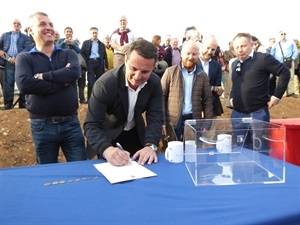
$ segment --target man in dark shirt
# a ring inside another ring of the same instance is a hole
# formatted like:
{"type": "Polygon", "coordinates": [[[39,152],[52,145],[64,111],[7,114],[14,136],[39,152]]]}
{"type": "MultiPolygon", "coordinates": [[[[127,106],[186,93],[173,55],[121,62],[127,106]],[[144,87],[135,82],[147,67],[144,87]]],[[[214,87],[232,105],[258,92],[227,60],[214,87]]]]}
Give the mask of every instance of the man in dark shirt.
{"type": "MultiPolygon", "coordinates": [[[[278,104],[286,89],[290,78],[290,72],[286,67],[272,56],[270,54],[258,52],[254,52],[251,35],[247,33],[239,33],[233,40],[234,51],[235,51],[237,58],[232,64],[232,89],[230,95],[230,100],[233,107],[231,118],[249,118],[269,122],[270,118],[269,109],[278,104]],[[274,92],[273,96],[269,97],[269,80],[270,74],[272,74],[279,77],[278,83],[274,92]]],[[[241,124],[233,123],[233,129],[248,129],[249,124],[241,124]]],[[[247,135],[248,140],[252,135],[247,135]]],[[[250,139],[248,143],[252,143],[250,139]]]]}
{"type": "Polygon", "coordinates": [[[38,12],[29,17],[30,26],[29,31],[34,39],[36,45],[30,52],[19,54],[16,59],[16,82],[18,87],[22,93],[27,94],[27,109],[30,113],[32,135],[34,142],[37,159],[38,164],[54,163],[58,162],[58,156],[60,147],[65,155],[67,161],[77,161],[86,159],[84,138],[78,117],[78,98],[76,81],[80,75],[80,66],[76,52],[70,49],[63,49],[59,48],[54,45],[54,37],[55,31],[52,23],[46,13],[38,12]]]}

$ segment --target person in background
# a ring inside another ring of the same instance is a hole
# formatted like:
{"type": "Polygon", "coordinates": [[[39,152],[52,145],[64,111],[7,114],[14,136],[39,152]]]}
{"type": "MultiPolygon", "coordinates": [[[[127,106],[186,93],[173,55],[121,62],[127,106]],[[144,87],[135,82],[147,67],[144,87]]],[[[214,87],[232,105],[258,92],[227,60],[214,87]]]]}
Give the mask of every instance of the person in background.
{"type": "Polygon", "coordinates": [[[103,73],[107,71],[108,65],[108,63],[105,44],[98,39],[98,28],[94,27],[90,27],[90,34],[91,38],[83,42],[81,50],[81,54],[87,63],[87,68],[88,92],[87,96],[89,101],[91,95],[93,86],[97,79],[102,76],[103,73]]]}
{"type": "MultiPolygon", "coordinates": [[[[184,35],[182,42],[183,43],[188,40],[189,40],[188,33],[190,30],[196,31],[197,33],[197,30],[195,26],[189,26],[191,27],[187,27],[185,30],[184,35]]],[[[182,47],[183,46],[180,46],[180,50],[182,47]]]]}
{"type": "Polygon", "coordinates": [[[4,84],[5,70],[4,66],[1,65],[1,62],[0,64],[0,91],[1,89],[0,97],[4,97],[4,84]]]}
{"type": "MultiPolygon", "coordinates": [[[[71,27],[67,27],[64,29],[64,33],[65,37],[63,38],[58,38],[60,37],[59,33],[55,30],[54,39],[54,44],[58,47],[64,49],[73,49],[78,55],[80,52],[80,44],[78,39],[74,38],[73,37],[73,30],[71,27]]],[[[83,104],[85,104],[88,102],[85,100],[84,91],[86,80],[86,68],[82,67],[81,68],[81,75],[77,82],[79,95],[79,102],[83,104]]]]}
{"type": "MultiPolygon", "coordinates": [[[[237,59],[232,64],[232,87],[230,97],[231,104],[233,108],[231,116],[232,119],[237,118],[250,118],[267,122],[270,122],[270,116],[269,109],[278,104],[286,89],[290,78],[290,73],[288,69],[271,55],[266,53],[255,52],[253,48],[254,44],[251,35],[247,33],[238,33],[233,40],[233,45],[237,59]],[[270,74],[279,77],[278,83],[273,96],[269,97],[269,82],[270,74]]],[[[233,130],[247,130],[249,125],[248,123],[237,123],[233,122],[233,130]]],[[[244,147],[249,145],[251,149],[252,143],[251,135],[247,135],[244,147]]],[[[236,134],[245,136],[245,134],[236,134]]]]}
{"type": "Polygon", "coordinates": [[[158,56],[158,58],[157,63],[156,63],[154,72],[159,76],[161,77],[163,74],[165,70],[168,66],[167,62],[163,59],[166,57],[167,53],[167,51],[161,45],[161,36],[159,35],[154,35],[152,39],[152,41],[153,45],[157,48],[158,56]]]}
{"type": "Polygon", "coordinates": [[[29,17],[29,32],[33,37],[36,45],[31,51],[17,55],[16,62],[16,83],[21,92],[27,94],[27,107],[31,122],[31,130],[38,164],[58,163],[59,148],[61,148],[68,163],[72,161],[86,160],[85,145],[84,138],[78,116],[78,101],[77,86],[76,82],[80,75],[80,66],[76,52],[70,49],[61,49],[54,45],[55,34],[55,30],[52,22],[46,13],[42,12],[36,12],[29,17]],[[51,67],[48,65],[51,60],[51,67]]]}
{"type": "Polygon", "coordinates": [[[266,51],[269,55],[271,52],[271,50],[276,41],[276,39],[274,38],[270,38],[269,41],[269,45],[267,49],[266,47],[266,51]]]}
{"type": "Polygon", "coordinates": [[[259,52],[265,53],[267,52],[265,48],[262,44],[260,40],[255,36],[252,35],[252,39],[254,50],[254,51],[259,52]]]}
{"type": "Polygon", "coordinates": [[[294,81],[295,81],[295,93],[296,93],[300,94],[300,43],[298,39],[294,39],[294,41],[297,47],[298,51],[298,56],[295,61],[295,68],[294,72],[296,77],[294,81]]]}
{"type": "Polygon", "coordinates": [[[210,83],[213,100],[213,108],[214,118],[217,118],[217,116],[221,116],[224,113],[220,99],[220,96],[223,94],[224,90],[221,84],[222,80],[222,66],[218,61],[213,58],[218,47],[218,41],[215,36],[211,35],[207,37],[204,40],[200,49],[200,67],[207,75],[210,83]]]}
{"type": "Polygon", "coordinates": [[[55,31],[55,35],[54,44],[56,45],[58,40],[60,39],[60,35],[58,31],[56,29],[55,31]]]}
{"type": "Polygon", "coordinates": [[[111,45],[114,50],[114,55],[113,60],[114,68],[118,67],[123,64],[124,64],[125,60],[125,55],[130,46],[131,43],[136,40],[134,33],[128,28],[127,27],[128,22],[126,17],[123,14],[120,18],[119,23],[119,28],[114,31],[111,36],[111,45]]]}
{"type": "Polygon", "coordinates": [[[103,158],[113,165],[120,166],[128,164],[131,155],[133,160],[138,159],[138,163],[142,165],[146,163],[150,164],[158,161],[156,150],[162,134],[162,91],[159,77],[152,72],[157,58],[157,50],[153,44],[143,39],[139,39],[130,45],[126,52],[125,60],[125,64],[107,72],[96,81],[89,103],[85,122],[84,123],[84,131],[87,141],[87,152],[88,158],[93,158],[96,154],[99,158],[103,158]],[[119,142],[125,151],[121,151],[115,143],[119,142]],[[142,116],[145,115],[145,120],[142,116]]]}
{"type": "Polygon", "coordinates": [[[181,58],[180,49],[178,47],[178,39],[175,37],[171,39],[171,46],[167,48],[166,49],[167,54],[166,54],[165,58],[164,58],[168,65],[168,67],[172,67],[171,66],[180,64],[181,58]]]}
{"type": "Polygon", "coordinates": [[[299,96],[295,94],[295,84],[294,86],[295,80],[294,82],[295,76],[294,77],[295,60],[297,59],[298,55],[298,50],[296,45],[294,41],[292,40],[286,39],[286,32],[282,29],[279,33],[280,38],[279,42],[275,43],[271,50],[270,54],[276,58],[279,62],[283,63],[283,59],[286,58],[291,58],[292,60],[291,68],[289,68],[290,72],[290,79],[286,92],[286,96],[289,97],[297,98],[299,96]]]}
{"type": "MultiPolygon", "coordinates": [[[[3,33],[0,39],[0,56],[4,61],[5,72],[4,81],[4,106],[0,108],[3,110],[9,110],[13,108],[14,104],[14,98],[15,76],[15,61],[17,55],[23,52],[28,52],[32,47],[31,41],[29,36],[20,32],[22,27],[21,23],[19,19],[14,19],[12,23],[12,31],[7,32],[3,33]]],[[[26,102],[24,93],[20,92],[18,100],[19,108],[26,108],[26,102]]]]}
{"type": "Polygon", "coordinates": [[[110,39],[109,35],[106,35],[103,40],[103,44],[104,43],[106,47],[106,51],[108,63],[108,67],[107,69],[109,70],[114,68],[113,63],[113,58],[114,50],[111,45],[110,43],[110,39]]]}
{"type": "Polygon", "coordinates": [[[192,40],[187,40],[182,48],[181,55],[181,63],[172,67],[168,67],[162,77],[161,81],[163,93],[163,110],[164,114],[163,135],[167,135],[167,125],[169,124],[173,127],[177,137],[177,140],[183,140],[184,128],[184,122],[188,119],[213,119],[213,102],[211,88],[208,78],[206,74],[197,63],[199,59],[199,48],[198,43],[192,40]]]}
{"type": "MultiPolygon", "coordinates": [[[[270,73],[269,88],[269,94],[271,97],[274,93],[276,86],[276,76],[274,76],[271,74],[270,73]]],[[[266,51],[269,55],[271,52],[271,50],[276,41],[276,39],[274,38],[270,38],[269,41],[269,46],[270,47],[266,48],[266,51]]]]}
{"type": "Polygon", "coordinates": [[[229,97],[232,83],[231,80],[231,75],[230,68],[229,68],[231,64],[230,64],[233,58],[234,59],[236,57],[235,54],[233,47],[232,41],[231,40],[228,44],[229,47],[227,51],[226,49],[224,52],[225,72],[225,81],[223,87],[224,85],[224,98],[229,100],[229,97]]]}
{"type": "Polygon", "coordinates": [[[170,35],[166,35],[166,37],[165,41],[162,46],[165,50],[166,49],[169,47],[171,47],[171,42],[170,44],[171,40],[171,36],[170,35]]]}
{"type": "Polygon", "coordinates": [[[201,39],[202,41],[202,37],[199,31],[198,32],[194,26],[186,28],[185,33],[185,37],[184,35],[183,41],[181,46],[179,46],[180,51],[181,50],[183,45],[185,45],[183,44],[189,40],[192,40],[196,42],[200,42],[201,39]]]}
{"type": "MultiPolygon", "coordinates": [[[[56,43],[56,47],[57,46],[63,49],[73,49],[76,53],[80,53],[80,49],[78,40],[74,39],[73,36],[73,29],[70,27],[66,27],[64,30],[65,37],[63,38],[59,38],[56,43]]],[[[55,33],[55,41],[57,37],[57,36],[55,33]]]]}
{"type": "Polygon", "coordinates": [[[24,30],[24,32],[25,32],[27,36],[29,36],[32,46],[33,48],[35,45],[33,38],[31,34],[29,34],[28,29],[28,28],[27,26],[24,30]]]}

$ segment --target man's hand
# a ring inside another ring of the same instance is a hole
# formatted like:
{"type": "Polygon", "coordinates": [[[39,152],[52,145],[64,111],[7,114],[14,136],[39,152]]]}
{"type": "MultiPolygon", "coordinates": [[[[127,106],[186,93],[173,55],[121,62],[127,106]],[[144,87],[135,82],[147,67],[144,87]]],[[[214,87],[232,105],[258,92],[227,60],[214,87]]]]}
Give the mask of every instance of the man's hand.
{"type": "Polygon", "coordinates": [[[156,152],[151,147],[147,146],[138,151],[133,155],[132,160],[134,160],[138,158],[138,164],[140,165],[144,165],[145,163],[149,164],[149,165],[153,163],[153,162],[156,163],[158,162],[158,158],[156,152]]]}
{"type": "Polygon", "coordinates": [[[269,99],[271,100],[268,102],[268,107],[269,109],[278,104],[280,100],[281,99],[276,98],[278,97],[273,96],[269,99]]]}
{"type": "Polygon", "coordinates": [[[127,151],[120,150],[119,148],[111,146],[112,147],[109,147],[104,151],[102,156],[111,164],[115,166],[120,166],[127,165],[130,161],[130,153],[127,151]]]}

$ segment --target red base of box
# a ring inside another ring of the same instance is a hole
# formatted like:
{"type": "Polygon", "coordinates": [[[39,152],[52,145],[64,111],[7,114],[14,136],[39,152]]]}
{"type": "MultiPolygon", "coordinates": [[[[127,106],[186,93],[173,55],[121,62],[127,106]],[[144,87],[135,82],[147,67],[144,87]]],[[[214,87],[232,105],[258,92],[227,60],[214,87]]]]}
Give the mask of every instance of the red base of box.
{"type": "MultiPolygon", "coordinates": [[[[294,118],[290,119],[271,119],[270,123],[275,123],[284,126],[286,129],[286,143],[285,141],[286,149],[286,161],[293,164],[300,166],[300,149],[299,145],[300,137],[300,118],[294,118]]],[[[284,144],[279,142],[280,143],[271,143],[270,145],[271,151],[270,155],[275,158],[282,159],[282,149],[284,148],[284,144]]],[[[283,131],[279,129],[280,130],[275,130],[271,132],[270,136],[274,139],[281,140],[284,138],[284,133],[283,131]]]]}

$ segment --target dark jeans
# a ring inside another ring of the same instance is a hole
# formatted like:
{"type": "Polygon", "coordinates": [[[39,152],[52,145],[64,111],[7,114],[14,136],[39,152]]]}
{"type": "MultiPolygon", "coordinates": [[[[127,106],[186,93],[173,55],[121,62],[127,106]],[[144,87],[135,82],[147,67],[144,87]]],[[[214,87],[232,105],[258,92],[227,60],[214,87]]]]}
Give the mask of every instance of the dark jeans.
{"type": "MultiPolygon", "coordinates": [[[[15,78],[15,65],[5,61],[5,70],[4,89],[4,104],[7,105],[13,105],[14,96],[15,78]]],[[[25,94],[22,94],[20,91],[19,96],[19,104],[21,103],[25,103],[25,94]]]]}
{"type": "MultiPolygon", "coordinates": [[[[266,122],[270,122],[270,115],[267,107],[258,110],[254,112],[248,114],[240,113],[233,109],[231,116],[232,121],[233,135],[233,142],[236,142],[237,145],[245,148],[258,151],[262,151],[266,152],[269,151],[269,142],[265,139],[263,139],[264,133],[264,123],[257,122],[251,123],[243,122],[243,120],[233,120],[239,118],[250,118],[266,122]]],[[[268,136],[268,134],[265,135],[268,136]]]]}
{"type": "Polygon", "coordinates": [[[96,81],[104,72],[103,62],[99,60],[89,60],[88,63],[87,79],[88,81],[88,99],[90,98],[94,84],[96,81]]]}
{"type": "Polygon", "coordinates": [[[4,96],[4,82],[5,76],[4,78],[5,74],[5,70],[3,66],[3,69],[1,66],[0,71],[0,84],[3,96],[4,96]]]}
{"type": "Polygon", "coordinates": [[[31,127],[32,135],[35,147],[37,162],[40,164],[57,163],[58,161],[59,149],[61,148],[68,162],[75,161],[86,160],[85,143],[84,138],[80,124],[80,122],[77,116],[69,116],[69,120],[65,122],[56,123],[45,119],[31,119],[31,127]]]}
{"type": "Polygon", "coordinates": [[[192,114],[188,114],[186,115],[182,115],[176,128],[174,126],[175,135],[176,133],[177,140],[182,141],[183,139],[184,129],[185,123],[184,125],[185,121],[186,120],[193,119],[193,115],[192,114]]]}
{"type": "Polygon", "coordinates": [[[84,100],[85,102],[84,88],[85,90],[86,82],[86,70],[82,68],[81,69],[81,75],[77,82],[78,82],[78,86],[79,100],[83,102],[84,100]]]}

